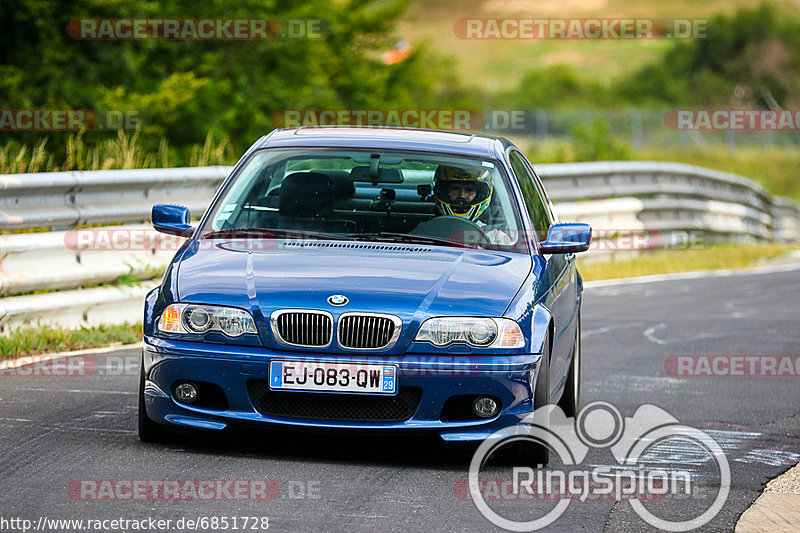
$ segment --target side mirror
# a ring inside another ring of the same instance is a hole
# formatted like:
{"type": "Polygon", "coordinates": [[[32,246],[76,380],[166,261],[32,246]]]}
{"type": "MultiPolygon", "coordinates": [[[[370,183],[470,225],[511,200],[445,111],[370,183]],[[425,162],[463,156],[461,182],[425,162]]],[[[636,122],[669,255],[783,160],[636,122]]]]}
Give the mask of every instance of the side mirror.
{"type": "Polygon", "coordinates": [[[555,224],[549,228],[547,240],[539,245],[542,253],[547,254],[562,254],[580,252],[586,251],[589,247],[591,240],[591,228],[588,224],[572,223],[566,224],[555,224]]]}
{"type": "Polygon", "coordinates": [[[189,209],[183,206],[164,204],[158,204],[153,206],[151,215],[152,223],[155,229],[162,233],[187,237],[191,236],[193,229],[190,223],[190,216],[189,209]]]}

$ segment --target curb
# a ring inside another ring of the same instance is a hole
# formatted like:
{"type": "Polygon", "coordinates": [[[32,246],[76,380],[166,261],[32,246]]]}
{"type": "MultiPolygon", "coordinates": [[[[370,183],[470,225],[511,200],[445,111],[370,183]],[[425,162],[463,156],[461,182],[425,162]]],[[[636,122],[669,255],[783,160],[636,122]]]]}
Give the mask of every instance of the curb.
{"type": "Polygon", "coordinates": [[[735,533],[770,533],[795,532],[800,531],[800,464],[797,464],[785,473],[769,482],[767,484],[763,493],[741,516],[735,527],[735,533]]]}

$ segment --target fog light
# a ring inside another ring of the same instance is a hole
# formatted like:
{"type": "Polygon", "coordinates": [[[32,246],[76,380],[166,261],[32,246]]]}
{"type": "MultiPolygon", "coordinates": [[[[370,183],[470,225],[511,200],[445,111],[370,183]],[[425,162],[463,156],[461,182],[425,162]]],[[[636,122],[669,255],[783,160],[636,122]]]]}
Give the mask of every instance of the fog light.
{"type": "Polygon", "coordinates": [[[199,392],[197,387],[195,384],[188,382],[183,382],[178,384],[174,388],[174,394],[177,400],[183,403],[193,403],[197,399],[199,392]]]}
{"type": "Polygon", "coordinates": [[[473,401],[472,408],[473,412],[478,416],[484,418],[489,418],[494,416],[497,414],[499,407],[498,403],[492,397],[480,397],[473,401]]]}

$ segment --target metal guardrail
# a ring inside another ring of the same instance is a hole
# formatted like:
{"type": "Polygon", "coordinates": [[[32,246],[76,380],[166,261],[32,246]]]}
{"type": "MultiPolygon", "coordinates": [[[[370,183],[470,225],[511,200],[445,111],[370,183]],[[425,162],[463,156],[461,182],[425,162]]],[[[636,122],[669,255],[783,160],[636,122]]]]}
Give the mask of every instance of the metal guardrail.
{"type": "Polygon", "coordinates": [[[230,171],[230,167],[214,166],[189,168],[88,171],[0,175],[3,188],[0,192],[0,229],[23,229],[47,227],[54,229],[67,229],[77,225],[134,222],[143,222],[149,219],[151,206],[156,203],[179,203],[198,213],[205,209],[217,188],[230,171]]]}
{"type": "Polygon", "coordinates": [[[0,235],[0,297],[36,291],[70,289],[110,282],[127,275],[133,275],[140,279],[151,278],[169,262],[183,241],[179,238],[158,233],[149,225],[139,224],[53,232],[0,235]]]}
{"type": "MultiPolygon", "coordinates": [[[[794,231],[792,220],[799,220],[796,202],[784,199],[777,204],[770,193],[751,180],[735,175],[686,164],[657,162],[596,162],[537,166],[552,200],[556,203],[631,197],[641,199],[643,204],[637,216],[638,223],[630,229],[639,228],[666,231],[681,230],[698,230],[727,238],[745,237],[770,240],[792,241],[800,239],[800,232],[794,231]]],[[[568,208],[572,219],[590,223],[604,220],[582,218],[580,205],[568,208]]]]}
{"type": "Polygon", "coordinates": [[[90,325],[106,324],[135,323],[142,320],[143,304],[146,293],[158,284],[151,280],[138,286],[111,286],[18,296],[0,299],[0,331],[6,333],[16,327],[29,323],[56,324],[63,327],[74,328],[90,325]]]}
{"type": "MultiPolygon", "coordinates": [[[[154,203],[174,203],[188,206],[195,216],[202,214],[231,167],[121,170],[8,175],[0,176],[0,229],[11,230],[47,227],[54,231],[0,235],[0,296],[0,332],[28,321],[54,322],[68,326],[139,319],[143,295],[155,282],[144,282],[141,287],[83,287],[109,282],[131,273],[141,279],[151,278],[170,261],[181,240],[156,233],[147,223],[154,203]],[[75,226],[108,223],[139,223],[132,225],[93,228],[76,233],[75,226]],[[25,294],[37,291],[57,291],[40,294],[25,294]]],[[[649,162],[596,162],[536,166],[562,220],[588,222],[597,230],[638,230],[662,232],[700,232],[718,238],[800,241],[800,204],[791,200],[773,197],[762,187],[743,177],[684,164],[649,162]]]]}

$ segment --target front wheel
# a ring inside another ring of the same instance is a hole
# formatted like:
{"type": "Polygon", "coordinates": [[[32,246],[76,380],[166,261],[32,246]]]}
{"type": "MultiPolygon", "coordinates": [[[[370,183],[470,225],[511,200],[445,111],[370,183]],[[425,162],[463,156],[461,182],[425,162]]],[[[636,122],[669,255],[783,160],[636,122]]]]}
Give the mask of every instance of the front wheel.
{"type": "Polygon", "coordinates": [[[151,443],[161,443],[167,441],[167,433],[163,426],[155,422],[148,417],[145,406],[145,396],[144,392],[145,386],[144,371],[142,366],[140,374],[138,413],[138,434],[141,441],[151,443]]]}
{"type": "Polygon", "coordinates": [[[565,387],[558,405],[567,417],[576,417],[580,409],[580,382],[581,360],[581,324],[580,311],[579,309],[577,320],[576,334],[573,346],[573,351],[568,378],[565,387]]]}
{"type": "MultiPolygon", "coordinates": [[[[550,450],[548,446],[528,437],[508,443],[500,449],[500,457],[502,462],[518,466],[546,466],[549,461],[550,450]]],[[[549,393],[550,355],[551,351],[549,334],[545,337],[540,367],[536,381],[534,393],[534,411],[549,404],[549,393]]],[[[545,413],[538,413],[537,423],[549,428],[549,415],[545,413]]]]}

